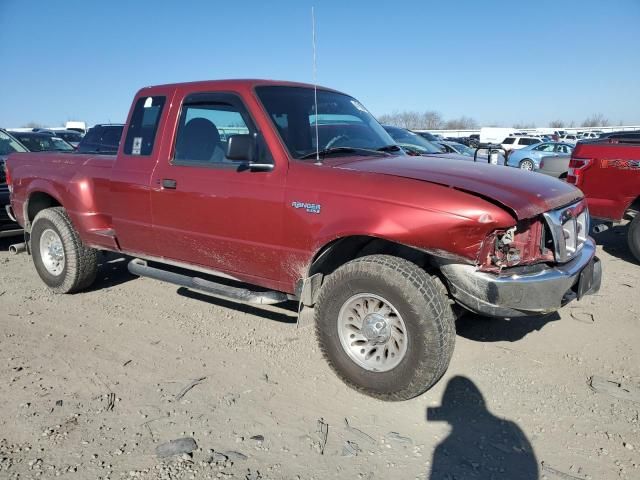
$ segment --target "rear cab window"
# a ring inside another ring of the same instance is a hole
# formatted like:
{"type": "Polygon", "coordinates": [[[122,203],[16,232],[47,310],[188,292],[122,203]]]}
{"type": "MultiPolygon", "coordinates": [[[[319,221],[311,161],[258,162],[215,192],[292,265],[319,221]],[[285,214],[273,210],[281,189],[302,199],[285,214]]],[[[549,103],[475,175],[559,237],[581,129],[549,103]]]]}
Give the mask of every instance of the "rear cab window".
{"type": "Polygon", "coordinates": [[[136,102],[127,131],[124,147],[124,154],[138,156],[149,156],[153,151],[157,131],[159,123],[166,100],[166,96],[144,96],[139,98],[136,102]]]}

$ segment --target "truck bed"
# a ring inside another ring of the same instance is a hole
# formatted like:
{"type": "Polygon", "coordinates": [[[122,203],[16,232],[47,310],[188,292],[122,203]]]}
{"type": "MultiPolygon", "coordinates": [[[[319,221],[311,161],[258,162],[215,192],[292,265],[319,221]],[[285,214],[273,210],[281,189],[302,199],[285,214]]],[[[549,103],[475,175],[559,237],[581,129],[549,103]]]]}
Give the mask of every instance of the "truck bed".
{"type": "Polygon", "coordinates": [[[99,233],[111,227],[110,198],[112,167],[116,159],[116,155],[104,155],[48,152],[14,153],[10,157],[15,159],[13,175],[21,180],[21,188],[16,189],[14,200],[14,210],[18,219],[24,224],[33,219],[26,218],[25,206],[26,198],[35,192],[40,192],[54,198],[61,204],[65,205],[71,219],[81,233],[83,241],[89,244],[101,245],[107,248],[112,246],[99,233]],[[42,181],[45,177],[47,182],[42,181]]]}

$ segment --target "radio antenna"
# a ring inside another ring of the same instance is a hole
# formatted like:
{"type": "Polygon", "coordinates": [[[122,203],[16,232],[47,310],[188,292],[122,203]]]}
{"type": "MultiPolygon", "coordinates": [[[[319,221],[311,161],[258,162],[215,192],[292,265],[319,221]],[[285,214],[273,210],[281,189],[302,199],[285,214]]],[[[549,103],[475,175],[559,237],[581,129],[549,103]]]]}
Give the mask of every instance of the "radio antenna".
{"type": "Polygon", "coordinates": [[[313,58],[313,78],[314,90],[315,128],[316,152],[316,165],[322,165],[319,153],[319,144],[318,121],[318,113],[317,90],[317,66],[316,43],[316,30],[315,11],[314,6],[311,7],[312,27],[312,36],[313,58]]]}

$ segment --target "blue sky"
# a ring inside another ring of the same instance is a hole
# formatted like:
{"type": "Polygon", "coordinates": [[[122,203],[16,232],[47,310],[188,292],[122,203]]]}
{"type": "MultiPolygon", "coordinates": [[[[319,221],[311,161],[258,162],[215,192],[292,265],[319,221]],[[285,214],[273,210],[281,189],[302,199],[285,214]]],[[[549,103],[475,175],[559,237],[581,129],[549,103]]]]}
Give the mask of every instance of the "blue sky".
{"type": "Polygon", "coordinates": [[[310,5],[316,5],[318,45],[318,83],[355,95],[375,116],[397,110],[437,110],[447,119],[467,115],[482,123],[507,125],[517,122],[535,122],[539,127],[554,119],[580,121],[594,113],[602,113],[613,122],[640,124],[640,0],[594,1],[394,1],[204,1],[120,0],[98,1],[0,0],[0,126],[19,126],[31,121],[53,126],[74,118],[92,123],[124,121],[134,92],[142,86],[172,82],[227,78],[268,78],[312,82],[312,61],[310,5]]]}

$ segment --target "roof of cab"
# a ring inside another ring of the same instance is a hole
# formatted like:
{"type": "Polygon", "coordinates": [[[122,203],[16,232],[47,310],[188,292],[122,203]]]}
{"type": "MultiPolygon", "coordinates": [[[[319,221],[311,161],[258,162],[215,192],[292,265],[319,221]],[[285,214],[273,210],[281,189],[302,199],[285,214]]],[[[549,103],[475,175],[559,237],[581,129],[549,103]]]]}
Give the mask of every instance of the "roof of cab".
{"type": "MultiPolygon", "coordinates": [[[[208,80],[158,85],[143,87],[140,92],[148,89],[185,88],[185,87],[196,90],[217,89],[251,89],[257,86],[284,86],[293,87],[314,88],[314,84],[309,84],[296,82],[262,79],[225,79],[221,80],[208,80]]],[[[329,91],[337,91],[332,89],[318,85],[316,88],[329,91]]]]}

